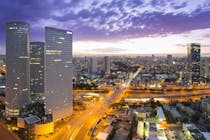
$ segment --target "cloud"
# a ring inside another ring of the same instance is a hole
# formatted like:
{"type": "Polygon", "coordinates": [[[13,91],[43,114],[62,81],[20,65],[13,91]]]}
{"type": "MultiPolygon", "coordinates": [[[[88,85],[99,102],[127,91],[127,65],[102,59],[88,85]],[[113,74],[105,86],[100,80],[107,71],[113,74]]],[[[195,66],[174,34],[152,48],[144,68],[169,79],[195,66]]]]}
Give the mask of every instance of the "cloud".
{"type": "Polygon", "coordinates": [[[186,49],[186,44],[175,44],[175,46],[180,47],[185,47],[186,49]]]}
{"type": "Polygon", "coordinates": [[[201,46],[204,47],[209,48],[210,46],[210,44],[206,45],[208,44],[205,44],[201,46]]]}
{"type": "Polygon", "coordinates": [[[122,0],[68,0],[61,1],[57,0],[36,0],[32,1],[26,0],[2,0],[0,6],[0,43],[2,47],[4,44],[5,22],[13,20],[22,20],[30,23],[31,27],[31,40],[44,40],[44,26],[50,26],[72,30],[74,34],[74,40],[79,41],[112,41],[144,37],[164,36],[168,34],[178,34],[193,30],[210,28],[210,1],[208,0],[165,0],[134,0],[130,1],[122,0]]]}
{"type": "Polygon", "coordinates": [[[201,45],[201,49],[202,53],[210,52],[209,46],[210,42],[209,38],[208,37],[202,37],[202,36],[210,32],[210,28],[206,28],[208,29],[203,29],[188,31],[183,33],[177,34],[167,34],[164,36],[155,36],[141,37],[133,38],[117,41],[111,41],[107,42],[101,41],[93,42],[95,41],[75,41],[73,46],[75,46],[74,53],[75,54],[80,54],[84,55],[91,54],[98,55],[98,54],[102,55],[109,54],[128,55],[132,55],[153,54],[176,54],[174,53],[183,54],[187,54],[187,44],[190,43],[200,43],[201,45]],[[201,36],[203,40],[199,40],[201,36]]]}
{"type": "MultiPolygon", "coordinates": [[[[176,44],[177,47],[182,47],[186,48],[187,44],[176,44]]],[[[204,48],[209,48],[210,46],[209,44],[201,44],[201,47],[204,48]]]]}
{"type": "Polygon", "coordinates": [[[210,13],[210,6],[209,2],[205,0],[201,0],[198,2],[190,0],[185,0],[181,1],[177,0],[169,1],[171,0],[163,0],[159,1],[153,0],[148,1],[140,0],[127,1],[117,0],[101,0],[97,1],[93,0],[88,1],[82,0],[76,0],[78,1],[70,0],[60,1],[54,0],[40,1],[42,0],[30,1],[26,0],[16,1],[8,0],[1,3],[0,9],[1,25],[8,20],[25,20],[33,24],[39,24],[42,28],[43,22],[50,23],[47,21],[51,20],[53,24],[58,24],[61,29],[65,23],[66,27],[76,32],[81,32],[77,38],[83,38],[83,35],[91,33],[81,30],[87,28],[93,29],[92,33],[97,34],[96,36],[102,36],[106,38],[108,34],[111,38],[114,36],[123,37],[122,33],[127,35],[142,36],[150,34],[154,34],[154,32],[166,33],[171,32],[180,32],[183,30],[191,30],[197,28],[205,28],[210,26],[210,21],[207,17],[210,13]],[[146,26],[142,31],[142,25],[146,26]],[[63,24],[59,23],[63,22],[63,24]]]}
{"type": "Polygon", "coordinates": [[[101,53],[99,54],[107,53],[111,53],[109,54],[116,53],[121,53],[125,51],[126,51],[126,49],[120,48],[113,48],[110,47],[106,48],[100,48],[88,50],[88,52],[101,53]]]}

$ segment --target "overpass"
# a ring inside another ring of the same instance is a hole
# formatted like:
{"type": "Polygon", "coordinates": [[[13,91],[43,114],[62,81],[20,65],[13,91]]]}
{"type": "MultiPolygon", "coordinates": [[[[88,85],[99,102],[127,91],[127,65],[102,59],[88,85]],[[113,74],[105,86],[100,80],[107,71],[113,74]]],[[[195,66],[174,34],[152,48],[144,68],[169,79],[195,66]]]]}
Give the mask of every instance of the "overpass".
{"type": "Polygon", "coordinates": [[[207,88],[206,90],[202,90],[184,91],[174,91],[156,92],[158,93],[152,92],[142,92],[144,91],[138,92],[133,91],[131,92],[130,90],[124,94],[124,99],[131,102],[133,101],[134,102],[142,101],[143,102],[148,100],[152,98],[155,100],[159,100],[161,102],[169,102],[174,100],[175,101],[186,101],[190,99],[194,100],[198,100],[202,97],[210,96],[210,92],[207,88]]]}

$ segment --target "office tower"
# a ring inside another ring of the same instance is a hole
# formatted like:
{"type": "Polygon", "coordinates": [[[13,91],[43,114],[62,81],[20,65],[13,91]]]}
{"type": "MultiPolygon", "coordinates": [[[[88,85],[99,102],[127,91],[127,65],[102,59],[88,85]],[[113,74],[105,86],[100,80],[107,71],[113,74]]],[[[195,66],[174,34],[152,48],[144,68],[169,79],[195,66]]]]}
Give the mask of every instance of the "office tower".
{"type": "Polygon", "coordinates": [[[44,43],[42,42],[30,42],[30,88],[31,98],[32,102],[36,102],[41,101],[42,97],[43,97],[44,89],[44,43]]]}
{"type": "Polygon", "coordinates": [[[105,56],[104,59],[104,70],[106,74],[110,74],[111,61],[109,56],[105,56]]]}
{"type": "Polygon", "coordinates": [[[192,44],[188,44],[188,70],[190,74],[189,83],[196,84],[198,84],[200,81],[200,44],[196,43],[190,43],[192,44]]]}
{"type": "Polygon", "coordinates": [[[0,66],[5,65],[5,55],[0,55],[0,66]]]}
{"type": "Polygon", "coordinates": [[[168,65],[172,65],[173,61],[172,63],[172,55],[167,55],[167,63],[168,65]]]}
{"type": "Polygon", "coordinates": [[[89,70],[88,65],[88,59],[85,55],[84,62],[84,67],[87,71],[88,73],[88,68],[89,70]]]}
{"type": "Polygon", "coordinates": [[[204,77],[207,77],[205,78],[209,77],[209,72],[210,74],[209,69],[209,61],[207,57],[204,61],[204,77]]]}
{"type": "Polygon", "coordinates": [[[14,117],[19,115],[21,109],[23,108],[29,103],[30,99],[30,74],[29,53],[29,24],[22,22],[8,22],[6,26],[6,63],[7,69],[6,73],[7,77],[6,80],[6,115],[10,117],[14,116],[14,117]]]}
{"type": "Polygon", "coordinates": [[[97,58],[95,57],[91,57],[90,60],[90,73],[96,73],[97,71],[97,58]]]}
{"type": "Polygon", "coordinates": [[[71,115],[73,110],[73,106],[72,87],[72,32],[64,30],[48,27],[46,27],[45,30],[46,49],[45,62],[45,69],[44,94],[46,98],[45,101],[45,114],[51,114],[52,116],[53,121],[55,121],[66,117],[71,115]]]}
{"type": "Polygon", "coordinates": [[[5,72],[6,66],[4,65],[2,66],[0,66],[0,99],[1,101],[1,96],[5,97],[5,95],[6,89],[5,91],[6,85],[6,77],[5,72]]]}
{"type": "Polygon", "coordinates": [[[155,61],[155,56],[156,55],[152,54],[152,61],[155,61]]]}

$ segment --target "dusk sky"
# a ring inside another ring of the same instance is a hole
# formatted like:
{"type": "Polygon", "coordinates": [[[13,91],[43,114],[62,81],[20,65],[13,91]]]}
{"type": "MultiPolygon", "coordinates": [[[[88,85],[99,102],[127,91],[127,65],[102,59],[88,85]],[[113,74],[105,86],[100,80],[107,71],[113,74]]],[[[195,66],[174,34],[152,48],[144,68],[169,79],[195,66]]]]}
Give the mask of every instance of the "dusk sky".
{"type": "Polygon", "coordinates": [[[50,26],[73,31],[73,47],[74,55],[96,55],[101,54],[105,55],[114,54],[140,54],[163,54],[186,53],[187,50],[185,45],[192,42],[201,43],[203,53],[210,53],[210,0],[1,0],[0,5],[0,54],[5,53],[5,23],[9,21],[24,21],[30,23],[30,41],[44,41],[44,26],[50,26]]]}

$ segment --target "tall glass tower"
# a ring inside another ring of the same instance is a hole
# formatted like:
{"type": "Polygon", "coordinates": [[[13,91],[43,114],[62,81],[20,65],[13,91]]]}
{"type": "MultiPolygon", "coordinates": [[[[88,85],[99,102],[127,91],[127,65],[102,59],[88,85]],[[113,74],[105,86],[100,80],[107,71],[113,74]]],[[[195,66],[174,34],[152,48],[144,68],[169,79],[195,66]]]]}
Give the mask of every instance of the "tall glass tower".
{"type": "Polygon", "coordinates": [[[52,114],[52,117],[53,121],[61,119],[71,115],[73,110],[73,106],[72,101],[73,101],[72,92],[72,32],[64,30],[48,27],[45,28],[46,50],[45,71],[45,76],[44,87],[45,89],[44,94],[46,98],[45,101],[45,114],[52,114]]]}
{"type": "Polygon", "coordinates": [[[188,44],[188,70],[190,74],[189,83],[194,84],[198,84],[200,81],[200,62],[201,64],[200,60],[201,62],[200,57],[200,44],[196,43],[190,43],[192,44],[188,44]]]}
{"type": "Polygon", "coordinates": [[[29,24],[24,22],[10,22],[6,24],[6,63],[7,69],[6,76],[7,74],[6,83],[6,115],[9,116],[14,116],[14,117],[19,115],[21,108],[23,108],[29,103],[30,97],[30,78],[29,57],[29,24]]]}
{"type": "Polygon", "coordinates": [[[42,98],[44,93],[44,42],[30,42],[30,84],[31,98],[32,102],[42,102],[42,98]]]}

